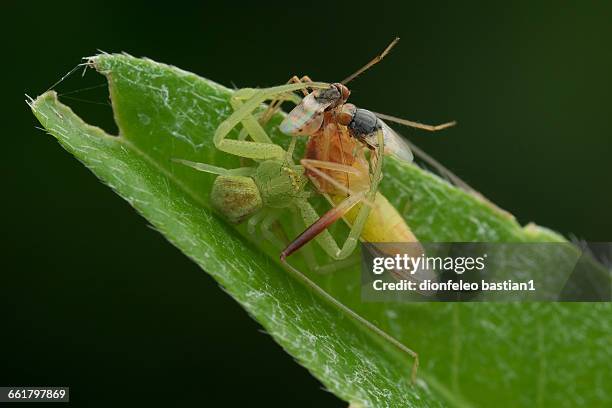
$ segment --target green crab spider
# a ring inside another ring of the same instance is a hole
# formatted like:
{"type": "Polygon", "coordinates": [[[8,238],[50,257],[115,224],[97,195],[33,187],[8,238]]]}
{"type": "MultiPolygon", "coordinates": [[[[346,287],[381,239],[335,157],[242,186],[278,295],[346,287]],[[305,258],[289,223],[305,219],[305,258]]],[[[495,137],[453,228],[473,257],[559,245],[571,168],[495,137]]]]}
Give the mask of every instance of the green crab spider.
{"type": "MultiPolygon", "coordinates": [[[[297,139],[293,136],[286,152],[281,146],[273,143],[253,113],[264,101],[282,98],[295,101],[288,92],[308,88],[324,88],[330,85],[310,82],[286,85],[261,90],[243,89],[236,92],[230,102],[235,111],[219,125],[214,136],[215,146],[225,152],[258,161],[256,166],[227,169],[207,164],[178,159],[173,160],[203,172],[217,174],[211,194],[212,205],[231,222],[240,222],[250,217],[248,228],[252,233],[256,223],[261,221],[264,236],[269,239],[274,236],[267,228],[274,220],[274,215],[266,214],[264,209],[294,207],[300,215],[306,228],[313,225],[321,218],[308,200],[313,194],[303,164],[294,164],[293,155],[297,139]],[[227,139],[227,134],[240,123],[244,126],[238,140],[227,139]]],[[[414,384],[419,363],[418,354],[334,298],[300,271],[288,263],[281,254],[281,260],[289,272],[325,299],[333,304],[371,332],[385,339],[400,351],[410,356],[413,360],[410,377],[414,384]]],[[[346,240],[341,249],[326,228],[313,237],[316,242],[333,260],[342,260],[353,252],[371,209],[371,205],[362,205],[346,240]]],[[[382,176],[383,154],[378,154],[375,161],[371,187],[369,191],[350,195],[342,202],[327,213],[347,210],[360,202],[373,202],[382,176]]],[[[355,172],[354,168],[336,163],[326,163],[325,167],[340,171],[355,172]]],[[[377,134],[379,146],[383,147],[384,143],[382,131],[377,134]]]]}
{"type": "MultiPolygon", "coordinates": [[[[231,222],[239,223],[251,217],[250,227],[253,231],[253,225],[261,219],[263,236],[275,241],[268,227],[273,223],[270,215],[251,218],[267,209],[292,208],[296,209],[306,229],[325,217],[336,219],[359,203],[363,202],[370,203],[374,201],[380,177],[374,177],[370,190],[353,193],[347,189],[348,197],[321,217],[308,201],[313,193],[303,164],[295,164],[292,158],[297,139],[293,136],[287,151],[273,142],[253,113],[266,100],[286,99],[296,101],[291,92],[306,88],[328,88],[330,84],[310,82],[284,85],[265,89],[244,88],[236,92],[229,100],[235,111],[217,127],[214,137],[215,146],[220,150],[244,158],[258,160],[257,166],[226,169],[206,164],[177,159],[175,161],[199,170],[217,175],[212,187],[211,198],[212,206],[231,222]],[[252,140],[247,140],[243,133],[237,140],[227,138],[231,130],[240,124],[252,140]]],[[[371,209],[371,205],[362,205],[358,215],[342,247],[338,245],[333,237],[326,229],[329,223],[300,236],[301,242],[299,246],[313,239],[334,261],[344,260],[354,251],[371,209]]],[[[332,166],[336,171],[355,172],[354,168],[336,163],[324,163],[325,168],[332,166]]],[[[382,174],[382,158],[377,158],[373,174],[382,174]]],[[[288,255],[284,252],[280,255],[283,260],[288,255]]],[[[379,140],[382,146],[383,141],[381,133],[379,140]]],[[[316,164],[308,163],[311,169],[316,164]]]]}
{"type": "Polygon", "coordinates": [[[309,87],[323,89],[330,86],[324,83],[309,83],[307,87],[303,84],[290,84],[263,89],[245,88],[238,90],[232,95],[230,102],[235,112],[219,125],[215,132],[213,140],[216,148],[227,153],[245,158],[260,160],[276,159],[281,161],[286,157],[286,153],[282,147],[273,143],[259,122],[252,114],[264,101],[282,98],[293,99],[291,92],[309,87]],[[236,127],[240,122],[253,141],[239,140],[228,139],[227,137],[231,130],[236,127]]]}

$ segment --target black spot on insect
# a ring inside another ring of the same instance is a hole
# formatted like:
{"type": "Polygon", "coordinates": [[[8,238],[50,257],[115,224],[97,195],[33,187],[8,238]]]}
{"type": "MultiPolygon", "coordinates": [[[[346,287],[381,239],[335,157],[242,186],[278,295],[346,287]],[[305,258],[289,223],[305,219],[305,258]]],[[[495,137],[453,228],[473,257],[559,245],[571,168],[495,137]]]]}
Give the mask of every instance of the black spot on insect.
{"type": "Polygon", "coordinates": [[[352,135],[358,139],[363,137],[363,136],[371,134],[382,128],[382,124],[376,115],[370,111],[363,109],[357,108],[350,123],[347,126],[351,132],[352,135]]]}

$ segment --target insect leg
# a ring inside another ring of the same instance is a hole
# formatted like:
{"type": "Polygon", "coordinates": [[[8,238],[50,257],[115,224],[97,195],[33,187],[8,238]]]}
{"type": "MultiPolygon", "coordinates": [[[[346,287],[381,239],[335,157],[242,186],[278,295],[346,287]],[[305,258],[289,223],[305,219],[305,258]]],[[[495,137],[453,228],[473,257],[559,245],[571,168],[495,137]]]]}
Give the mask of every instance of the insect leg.
{"type": "Polygon", "coordinates": [[[338,259],[338,254],[341,250],[327,229],[332,224],[343,216],[349,210],[361,200],[365,194],[363,192],[356,195],[350,196],[337,206],[333,208],[320,217],[316,211],[307,200],[301,200],[296,203],[304,221],[309,227],[303,232],[281,252],[280,256],[282,261],[313,239],[317,241],[323,250],[332,258],[338,259]]]}
{"type": "Polygon", "coordinates": [[[320,274],[330,274],[343,269],[354,266],[360,263],[359,257],[350,257],[343,260],[337,260],[327,264],[323,265],[316,265],[313,270],[320,274]]]}
{"type": "MultiPolygon", "coordinates": [[[[319,274],[328,274],[354,265],[359,262],[359,257],[350,257],[344,260],[337,260],[320,265],[311,246],[306,245],[300,249],[299,253],[304,259],[309,270],[313,271],[319,274]]],[[[340,250],[334,239],[326,229],[314,239],[317,243],[325,252],[329,257],[334,258],[335,254],[340,250]]],[[[305,225],[310,225],[320,218],[318,214],[308,203],[305,204],[309,207],[307,215],[302,215],[302,219],[298,219],[294,216],[293,230],[294,236],[300,234],[303,230],[305,225]]]]}
{"type": "Polygon", "coordinates": [[[335,162],[322,160],[312,159],[302,159],[300,162],[306,167],[313,169],[315,168],[319,168],[338,171],[356,175],[361,175],[362,173],[357,169],[351,166],[342,164],[335,162]]]}
{"type": "Polygon", "coordinates": [[[371,187],[368,194],[372,196],[372,198],[375,196],[378,189],[378,186],[383,177],[382,171],[383,169],[384,145],[384,136],[383,132],[379,130],[377,133],[377,140],[378,148],[372,152],[372,155],[370,160],[371,164],[374,168],[371,187]]]}
{"type": "MultiPolygon", "coordinates": [[[[324,169],[337,171],[346,173],[347,174],[353,174],[357,176],[367,176],[354,167],[333,162],[309,159],[302,159],[300,162],[305,168],[316,174],[316,175],[347,195],[353,195],[355,194],[350,188],[334,179],[326,173],[320,170],[320,168],[324,169]]],[[[365,198],[362,200],[366,205],[373,206],[374,204],[365,198]]]]}
{"type": "MultiPolygon", "coordinates": [[[[343,201],[328,211],[314,222],[301,234],[282,251],[280,256],[282,261],[304,245],[322,233],[328,233],[327,228],[347,213],[352,207],[360,202],[365,196],[367,192],[361,192],[348,197],[343,201]]],[[[356,244],[359,234],[356,239],[354,234],[350,233],[341,250],[334,241],[334,249],[339,248],[336,252],[328,254],[335,259],[343,259],[349,256],[356,244]]],[[[366,211],[366,219],[370,208],[369,206],[362,206],[361,211],[366,211]]],[[[327,253],[328,247],[323,247],[327,253]]]]}
{"type": "MultiPolygon", "coordinates": [[[[374,202],[379,183],[382,178],[382,168],[383,162],[382,153],[384,150],[384,137],[382,131],[378,131],[377,134],[379,150],[377,150],[372,158],[374,169],[372,176],[371,186],[369,191],[349,195],[346,199],[330,210],[311,225],[299,236],[291,243],[285,249],[281,254],[281,259],[284,259],[300,248],[319,234],[349,211],[355,205],[359,202],[366,200],[371,203],[374,202]]],[[[356,246],[364,227],[372,207],[369,205],[362,205],[347,237],[342,247],[333,257],[335,259],[345,259],[352,253],[356,246]]]]}
{"type": "MultiPolygon", "coordinates": [[[[306,245],[298,252],[304,259],[309,270],[311,270],[319,274],[326,274],[334,272],[338,270],[352,266],[359,262],[359,257],[351,257],[344,260],[336,261],[322,265],[318,261],[313,250],[313,247],[306,245]]],[[[331,257],[340,250],[330,233],[324,235],[324,233],[314,238],[318,245],[331,257]]],[[[309,225],[317,220],[319,216],[311,206],[309,219],[297,217],[293,216],[293,222],[292,226],[293,236],[299,235],[303,230],[305,225],[309,225]]]]}
{"type": "MultiPolygon", "coordinates": [[[[281,261],[290,272],[321,296],[346,313],[357,322],[363,325],[373,333],[383,338],[403,353],[407,354],[414,359],[411,369],[410,378],[412,383],[416,381],[416,376],[419,364],[419,359],[418,354],[376,326],[330,295],[300,271],[288,263],[285,257],[281,256],[281,261]]],[[[328,231],[326,229],[319,235],[315,239],[330,256],[340,251],[334,239],[328,231]]],[[[312,206],[305,200],[297,203],[302,214],[305,222],[313,219],[316,220],[318,215],[312,206]]]]}
{"type": "MultiPolygon", "coordinates": [[[[372,207],[368,205],[362,205],[356,218],[351,228],[348,236],[342,248],[337,257],[339,259],[343,259],[349,256],[355,248],[364,228],[372,207]]],[[[370,189],[365,196],[366,200],[374,203],[379,183],[382,178],[383,155],[384,149],[384,137],[382,131],[378,131],[377,134],[379,150],[374,151],[371,161],[373,162],[374,170],[372,174],[372,179],[370,189]]]]}
{"type": "MultiPolygon", "coordinates": [[[[278,110],[286,98],[277,98],[271,102],[268,107],[264,114],[260,117],[259,122],[264,126],[270,119],[278,110]]],[[[308,76],[303,76],[302,78],[298,78],[295,74],[293,77],[289,79],[288,84],[296,83],[300,83],[313,82],[308,76]]],[[[301,90],[304,96],[305,96],[310,92],[305,88],[301,90]]],[[[299,103],[299,100],[296,102],[299,103]]]]}
{"type": "Polygon", "coordinates": [[[410,127],[416,128],[429,131],[437,131],[445,129],[456,125],[457,124],[456,120],[438,125],[430,125],[412,121],[388,115],[375,112],[371,112],[382,119],[404,125],[410,127]]]}
{"type": "Polygon", "coordinates": [[[195,162],[182,159],[177,159],[175,158],[171,161],[182,164],[200,171],[218,175],[231,176],[229,175],[238,176],[249,176],[253,174],[255,170],[253,167],[244,167],[231,169],[227,169],[220,167],[215,166],[205,163],[195,162]]]}

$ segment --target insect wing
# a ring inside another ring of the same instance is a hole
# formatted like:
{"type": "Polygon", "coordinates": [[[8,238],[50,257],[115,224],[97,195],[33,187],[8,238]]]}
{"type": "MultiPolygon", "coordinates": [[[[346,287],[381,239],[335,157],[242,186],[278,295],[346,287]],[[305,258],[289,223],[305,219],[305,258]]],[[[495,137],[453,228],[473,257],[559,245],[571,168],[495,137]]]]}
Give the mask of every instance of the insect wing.
{"type": "Polygon", "coordinates": [[[304,97],[301,102],[290,112],[280,125],[281,132],[291,135],[310,135],[319,130],[323,122],[324,114],[324,110],[332,103],[321,103],[317,101],[313,92],[304,97]]]}
{"type": "Polygon", "coordinates": [[[384,143],[384,153],[386,154],[395,156],[399,160],[407,162],[412,162],[414,158],[413,154],[407,142],[392,129],[381,120],[382,127],[384,143]]]}

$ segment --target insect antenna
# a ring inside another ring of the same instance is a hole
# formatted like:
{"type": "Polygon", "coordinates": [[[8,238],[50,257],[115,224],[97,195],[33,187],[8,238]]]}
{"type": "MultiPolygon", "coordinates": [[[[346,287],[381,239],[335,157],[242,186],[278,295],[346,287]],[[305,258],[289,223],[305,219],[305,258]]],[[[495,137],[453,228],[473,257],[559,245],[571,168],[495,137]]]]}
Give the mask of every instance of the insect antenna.
{"type": "Polygon", "coordinates": [[[345,85],[367,70],[371,67],[379,62],[389,53],[392,48],[396,45],[400,38],[396,37],[385,49],[382,53],[378,55],[361,68],[340,82],[345,85]]]}
{"type": "Polygon", "coordinates": [[[445,129],[456,125],[457,124],[456,120],[438,125],[430,125],[412,121],[376,112],[372,112],[381,119],[389,121],[410,127],[430,131],[437,131],[445,129]]]}

